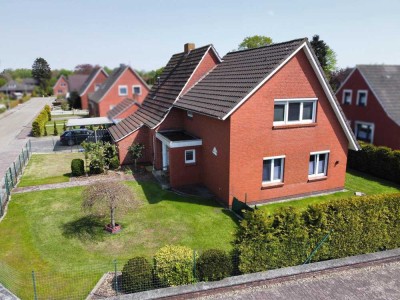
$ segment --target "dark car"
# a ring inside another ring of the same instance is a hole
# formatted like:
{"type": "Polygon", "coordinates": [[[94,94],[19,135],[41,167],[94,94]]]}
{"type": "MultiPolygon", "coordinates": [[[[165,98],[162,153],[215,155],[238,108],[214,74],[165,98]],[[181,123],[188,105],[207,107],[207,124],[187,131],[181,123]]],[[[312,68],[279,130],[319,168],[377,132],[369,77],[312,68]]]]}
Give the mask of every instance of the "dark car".
{"type": "Polygon", "coordinates": [[[89,136],[94,135],[94,131],[86,129],[75,129],[73,130],[69,130],[64,132],[60,137],[60,142],[64,145],[66,145],[71,146],[75,144],[79,144],[86,140],[89,136]]]}

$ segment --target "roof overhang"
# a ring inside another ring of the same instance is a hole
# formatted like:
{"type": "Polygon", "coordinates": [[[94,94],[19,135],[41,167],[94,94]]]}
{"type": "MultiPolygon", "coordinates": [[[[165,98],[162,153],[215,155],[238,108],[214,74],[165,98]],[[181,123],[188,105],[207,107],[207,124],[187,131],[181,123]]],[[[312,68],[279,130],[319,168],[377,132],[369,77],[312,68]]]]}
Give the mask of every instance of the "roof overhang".
{"type": "Polygon", "coordinates": [[[163,144],[165,144],[170,148],[179,148],[186,147],[201,146],[202,144],[202,139],[193,136],[189,134],[185,133],[181,131],[170,131],[166,132],[156,132],[156,138],[160,140],[163,144]],[[180,133],[178,134],[182,136],[182,139],[174,139],[170,137],[170,134],[174,134],[175,133],[180,133]]]}
{"type": "Polygon", "coordinates": [[[68,121],[66,125],[67,127],[80,126],[102,125],[109,125],[113,124],[113,121],[112,121],[106,117],[96,117],[94,118],[86,118],[68,119],[68,121]]]}

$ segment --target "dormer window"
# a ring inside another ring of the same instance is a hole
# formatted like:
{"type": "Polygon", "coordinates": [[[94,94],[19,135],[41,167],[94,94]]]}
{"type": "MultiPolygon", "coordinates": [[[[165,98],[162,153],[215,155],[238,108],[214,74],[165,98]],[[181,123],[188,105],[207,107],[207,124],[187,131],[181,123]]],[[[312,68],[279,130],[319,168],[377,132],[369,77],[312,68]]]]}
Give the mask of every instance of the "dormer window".
{"type": "Polygon", "coordinates": [[[352,101],[352,90],[343,90],[343,94],[342,103],[346,105],[351,105],[352,101]]]}
{"type": "Polygon", "coordinates": [[[274,119],[273,124],[274,126],[295,124],[314,123],[316,119],[316,109],[317,99],[290,99],[288,100],[275,100],[274,107],[274,119]]]}
{"type": "Polygon", "coordinates": [[[101,84],[95,84],[94,89],[95,92],[100,88],[101,84]]]}
{"type": "Polygon", "coordinates": [[[367,101],[368,91],[366,90],[358,90],[357,95],[357,105],[360,106],[367,106],[367,101]]]}
{"type": "Polygon", "coordinates": [[[139,95],[143,94],[141,92],[141,86],[139,85],[135,85],[133,86],[132,87],[132,94],[135,95],[139,95]]]}
{"type": "Polygon", "coordinates": [[[126,85],[119,85],[118,89],[119,91],[119,96],[127,96],[128,94],[128,89],[126,85]]]}

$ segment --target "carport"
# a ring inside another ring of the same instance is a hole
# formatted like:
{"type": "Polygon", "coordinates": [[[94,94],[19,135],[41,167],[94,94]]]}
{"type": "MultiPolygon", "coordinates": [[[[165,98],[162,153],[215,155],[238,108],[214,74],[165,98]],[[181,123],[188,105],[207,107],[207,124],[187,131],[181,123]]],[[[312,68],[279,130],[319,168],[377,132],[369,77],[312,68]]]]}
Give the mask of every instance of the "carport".
{"type": "Polygon", "coordinates": [[[67,127],[73,127],[77,126],[80,127],[85,126],[83,127],[90,126],[104,126],[106,129],[115,123],[106,117],[95,117],[93,118],[84,118],[68,119],[66,126],[67,127]]]}

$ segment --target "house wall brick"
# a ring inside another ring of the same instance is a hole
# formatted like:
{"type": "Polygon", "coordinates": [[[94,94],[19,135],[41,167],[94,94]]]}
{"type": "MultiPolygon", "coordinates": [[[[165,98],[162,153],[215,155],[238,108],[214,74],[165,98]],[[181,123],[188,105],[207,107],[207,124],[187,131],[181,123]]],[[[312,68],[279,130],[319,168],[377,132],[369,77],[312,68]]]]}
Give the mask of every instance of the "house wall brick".
{"type": "Polygon", "coordinates": [[[53,95],[55,96],[62,95],[66,95],[68,92],[68,84],[64,76],[60,77],[53,88],[53,95]],[[65,84],[65,86],[62,86],[62,84],[65,84]],[[58,92],[61,91],[61,93],[58,92]]]}
{"type": "Polygon", "coordinates": [[[355,133],[355,121],[360,121],[374,123],[375,127],[374,133],[373,144],[380,146],[387,146],[394,149],[400,149],[400,128],[386,113],[362,76],[359,70],[355,70],[350,77],[341,88],[337,91],[336,96],[348,120],[351,121],[351,127],[355,133]],[[367,102],[367,106],[360,106],[356,105],[357,97],[357,90],[368,90],[367,102]],[[352,90],[352,104],[343,104],[343,90],[352,90]]]}
{"type": "Polygon", "coordinates": [[[170,183],[171,187],[176,187],[193,184],[198,184],[202,182],[201,173],[202,159],[202,155],[201,146],[194,147],[172,148],[169,150],[170,164],[170,183]],[[186,164],[185,161],[185,150],[189,150],[191,149],[195,149],[196,163],[186,164]]]}
{"type": "Polygon", "coordinates": [[[83,109],[89,109],[88,98],[89,94],[91,94],[95,92],[95,87],[96,85],[104,83],[104,82],[107,78],[106,74],[102,71],[97,74],[97,76],[92,81],[87,89],[84,93],[80,95],[81,99],[82,110],[83,109]]]}
{"type": "Polygon", "coordinates": [[[348,141],[320,84],[304,52],[300,51],[279,71],[241,106],[230,118],[231,126],[229,176],[229,199],[223,199],[231,205],[233,196],[242,200],[247,199],[247,203],[264,202],[272,199],[329,190],[336,190],[344,187],[347,156],[348,141]],[[305,98],[313,98],[318,97],[316,126],[282,129],[273,129],[274,99],[305,98]],[[285,154],[284,177],[284,185],[279,187],[262,189],[262,176],[263,158],[285,154]],[[327,178],[325,180],[308,182],[308,168],[310,152],[322,151],[330,150],[327,178]]]}
{"type": "Polygon", "coordinates": [[[121,165],[131,164],[134,162],[131,156],[128,151],[128,147],[135,143],[139,143],[144,144],[145,148],[143,156],[138,162],[146,162],[151,161],[152,149],[151,145],[148,138],[150,129],[144,126],[138,130],[133,133],[122,140],[116,143],[120,162],[121,165]]]}
{"type": "Polygon", "coordinates": [[[133,98],[141,104],[149,92],[149,90],[133,72],[128,67],[120,77],[108,91],[99,103],[95,103],[91,101],[96,108],[93,110],[94,116],[106,116],[108,111],[114,106],[121,102],[124,98],[133,98]],[[134,97],[132,91],[132,85],[140,85],[142,90],[142,94],[138,97],[134,97]],[[123,96],[119,95],[119,85],[126,85],[128,89],[128,94],[123,96]]]}

